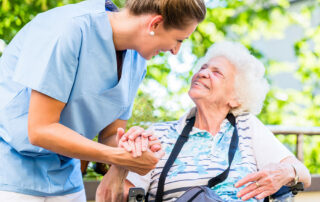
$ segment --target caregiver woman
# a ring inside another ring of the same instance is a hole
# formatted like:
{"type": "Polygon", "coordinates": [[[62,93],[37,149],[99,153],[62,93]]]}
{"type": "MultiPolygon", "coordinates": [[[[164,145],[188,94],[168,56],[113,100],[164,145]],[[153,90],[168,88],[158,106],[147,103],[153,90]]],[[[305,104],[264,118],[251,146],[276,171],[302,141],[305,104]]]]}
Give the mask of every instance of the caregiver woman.
{"type": "Polygon", "coordinates": [[[91,140],[99,133],[106,137],[116,134],[118,127],[125,128],[127,119],[131,116],[132,105],[137,90],[146,73],[146,64],[145,59],[149,59],[161,52],[169,51],[173,54],[177,54],[181,44],[195,29],[198,23],[204,19],[206,11],[203,0],[128,0],[124,9],[119,12],[109,12],[106,8],[113,3],[103,0],[89,0],[76,4],[59,7],[38,15],[19,32],[5,50],[0,61],[0,160],[0,201],[85,201],[79,160],[73,158],[118,165],[140,174],[145,174],[155,166],[159,159],[155,154],[149,151],[143,153],[141,157],[135,158],[125,150],[104,145],[91,140]]]}

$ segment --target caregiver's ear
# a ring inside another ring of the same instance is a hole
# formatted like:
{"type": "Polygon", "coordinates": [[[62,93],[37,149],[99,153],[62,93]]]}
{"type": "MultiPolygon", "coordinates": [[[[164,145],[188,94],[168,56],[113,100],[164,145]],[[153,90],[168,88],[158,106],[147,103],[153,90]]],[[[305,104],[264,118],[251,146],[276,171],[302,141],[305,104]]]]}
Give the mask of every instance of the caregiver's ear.
{"type": "Polygon", "coordinates": [[[159,26],[161,24],[164,22],[163,17],[160,15],[156,15],[152,16],[148,26],[149,31],[155,31],[159,26]]]}

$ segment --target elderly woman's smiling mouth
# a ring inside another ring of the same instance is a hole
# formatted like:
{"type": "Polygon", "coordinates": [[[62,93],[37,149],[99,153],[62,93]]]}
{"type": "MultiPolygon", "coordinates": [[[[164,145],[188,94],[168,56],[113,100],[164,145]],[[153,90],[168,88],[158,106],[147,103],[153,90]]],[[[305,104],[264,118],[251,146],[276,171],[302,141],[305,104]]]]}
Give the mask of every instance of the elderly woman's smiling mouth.
{"type": "Polygon", "coordinates": [[[208,85],[207,85],[203,82],[199,80],[195,80],[192,85],[192,87],[203,87],[207,89],[210,89],[208,85]]]}

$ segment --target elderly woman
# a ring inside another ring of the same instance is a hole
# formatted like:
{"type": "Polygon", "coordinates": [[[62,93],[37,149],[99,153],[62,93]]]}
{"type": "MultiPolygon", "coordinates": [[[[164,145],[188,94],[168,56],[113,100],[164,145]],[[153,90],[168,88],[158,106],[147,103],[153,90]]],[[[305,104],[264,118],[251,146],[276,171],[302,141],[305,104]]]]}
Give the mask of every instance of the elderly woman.
{"type": "MultiPolygon", "coordinates": [[[[261,109],[268,89],[268,85],[264,75],[265,70],[263,64],[250,54],[246,48],[239,44],[230,42],[221,42],[213,45],[209,50],[203,60],[200,70],[193,76],[189,96],[197,106],[177,121],[153,124],[151,128],[158,137],[165,152],[164,157],[160,160],[155,169],[143,177],[130,172],[126,181],[118,182],[120,184],[125,182],[127,188],[134,186],[143,187],[149,194],[149,201],[154,201],[158,186],[159,178],[165,164],[188,118],[195,117],[195,123],[188,140],[183,147],[167,175],[164,186],[163,201],[173,201],[191,187],[208,184],[208,180],[218,175],[228,167],[228,150],[234,128],[226,117],[230,113],[235,116],[239,141],[227,179],[212,188],[216,194],[226,201],[248,200],[255,201],[262,199],[274,193],[284,185],[292,185],[298,182],[303,182],[306,187],[310,186],[311,178],[307,168],[293,156],[255,116],[261,109]]],[[[111,176],[119,168],[114,168],[107,174],[111,176]]],[[[124,141],[120,141],[120,145],[123,145],[124,141]]]]}

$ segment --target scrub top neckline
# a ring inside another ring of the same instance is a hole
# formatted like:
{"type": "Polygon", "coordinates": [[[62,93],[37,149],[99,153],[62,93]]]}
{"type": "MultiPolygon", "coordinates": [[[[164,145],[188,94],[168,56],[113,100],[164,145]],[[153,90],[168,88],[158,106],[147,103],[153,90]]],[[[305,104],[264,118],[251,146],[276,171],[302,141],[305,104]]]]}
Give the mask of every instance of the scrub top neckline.
{"type": "MultiPolygon", "coordinates": [[[[124,49],[126,50],[123,50],[122,63],[122,67],[120,79],[116,79],[118,80],[118,81],[116,85],[110,88],[110,89],[114,89],[115,88],[121,84],[123,80],[123,78],[127,72],[127,67],[125,66],[131,66],[129,65],[125,65],[126,63],[127,57],[130,56],[126,53],[128,53],[128,49],[124,49]]],[[[118,64],[117,60],[116,51],[115,45],[113,39],[113,30],[110,21],[108,12],[113,12],[111,11],[105,11],[105,12],[107,19],[108,25],[110,29],[112,37],[112,48],[113,46],[112,53],[112,59],[115,60],[115,64],[117,65],[118,64]]],[[[118,78],[118,68],[116,65],[116,77],[118,78]]]]}

